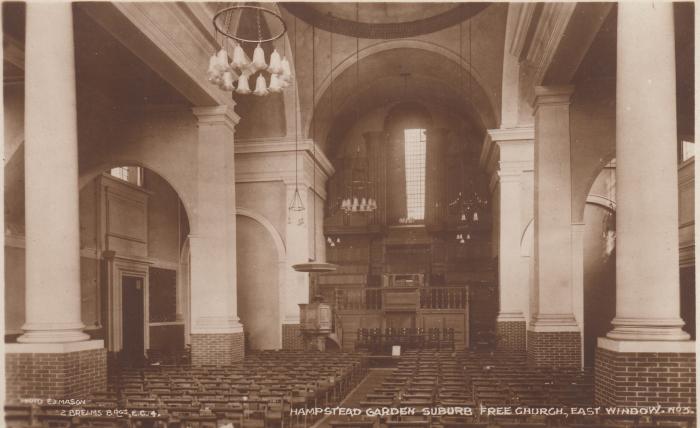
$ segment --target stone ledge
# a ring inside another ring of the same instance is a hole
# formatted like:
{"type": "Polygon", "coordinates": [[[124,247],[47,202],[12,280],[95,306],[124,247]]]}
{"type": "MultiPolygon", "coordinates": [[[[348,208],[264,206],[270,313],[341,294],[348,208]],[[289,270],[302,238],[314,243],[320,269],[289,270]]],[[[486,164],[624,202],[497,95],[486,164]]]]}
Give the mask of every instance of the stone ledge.
{"type": "Polygon", "coordinates": [[[27,354],[31,353],[36,354],[61,353],[67,353],[84,351],[104,348],[104,340],[88,340],[87,341],[58,343],[11,343],[5,344],[5,353],[8,354],[14,353],[21,354],[27,354]]]}
{"type": "Polygon", "coordinates": [[[695,341],[689,341],[623,341],[600,337],[597,342],[597,347],[619,353],[695,353],[695,341]]]}

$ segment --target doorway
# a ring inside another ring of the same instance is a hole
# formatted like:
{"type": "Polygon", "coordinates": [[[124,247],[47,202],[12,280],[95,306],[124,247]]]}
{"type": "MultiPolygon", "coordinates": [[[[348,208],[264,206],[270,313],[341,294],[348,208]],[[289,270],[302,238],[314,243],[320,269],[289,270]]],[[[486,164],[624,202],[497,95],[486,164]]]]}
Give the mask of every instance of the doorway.
{"type": "Polygon", "coordinates": [[[130,366],[139,365],[144,362],[145,356],[144,317],[144,281],[142,277],[128,276],[122,276],[122,359],[124,363],[130,366]]]}

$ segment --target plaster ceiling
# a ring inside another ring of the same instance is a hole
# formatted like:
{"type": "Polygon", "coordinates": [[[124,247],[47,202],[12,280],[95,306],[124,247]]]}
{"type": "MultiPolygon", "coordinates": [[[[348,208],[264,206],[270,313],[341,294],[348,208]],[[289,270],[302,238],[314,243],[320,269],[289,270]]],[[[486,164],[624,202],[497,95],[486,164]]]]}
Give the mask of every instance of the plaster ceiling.
{"type": "Polygon", "coordinates": [[[292,2],[280,4],[286,9],[304,21],[324,30],[355,37],[359,37],[375,39],[387,39],[416,36],[435,32],[454,25],[476,15],[489,5],[486,3],[466,2],[458,3],[391,3],[383,2],[361,3],[325,3],[321,2],[309,3],[292,2]]]}
{"type": "Polygon", "coordinates": [[[471,85],[469,73],[460,68],[459,64],[447,59],[438,53],[422,49],[406,48],[397,48],[376,53],[360,60],[359,84],[357,69],[353,66],[334,77],[332,90],[328,86],[317,102],[315,113],[316,125],[312,123],[310,133],[332,152],[334,147],[323,142],[337,139],[353,124],[359,112],[363,112],[397,102],[411,100],[424,103],[435,103],[443,106],[463,117],[464,123],[481,134],[485,128],[497,126],[493,107],[485,92],[472,77],[471,85]]]}
{"type": "MultiPolygon", "coordinates": [[[[116,104],[188,104],[187,100],[105,30],[82,12],[79,5],[74,5],[74,28],[76,75],[79,91],[86,87],[96,88],[116,104]]],[[[25,33],[25,6],[21,3],[5,3],[3,7],[3,22],[4,32],[19,43],[19,47],[23,52],[25,33]]],[[[24,75],[23,69],[4,58],[4,78],[23,81],[24,75]]]]}

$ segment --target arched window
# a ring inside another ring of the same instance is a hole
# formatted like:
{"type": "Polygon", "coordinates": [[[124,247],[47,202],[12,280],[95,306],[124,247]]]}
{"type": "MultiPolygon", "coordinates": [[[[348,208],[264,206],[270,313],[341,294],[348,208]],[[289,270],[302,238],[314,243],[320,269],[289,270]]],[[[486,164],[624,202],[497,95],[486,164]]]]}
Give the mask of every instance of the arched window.
{"type": "Polygon", "coordinates": [[[135,185],[141,187],[143,186],[143,171],[141,167],[135,166],[121,166],[121,167],[110,168],[110,175],[117,178],[135,185]]]}
{"type": "Polygon", "coordinates": [[[407,218],[419,221],[425,219],[425,200],[426,166],[426,129],[417,128],[415,129],[404,129],[404,136],[405,177],[406,189],[406,206],[407,218]]]}

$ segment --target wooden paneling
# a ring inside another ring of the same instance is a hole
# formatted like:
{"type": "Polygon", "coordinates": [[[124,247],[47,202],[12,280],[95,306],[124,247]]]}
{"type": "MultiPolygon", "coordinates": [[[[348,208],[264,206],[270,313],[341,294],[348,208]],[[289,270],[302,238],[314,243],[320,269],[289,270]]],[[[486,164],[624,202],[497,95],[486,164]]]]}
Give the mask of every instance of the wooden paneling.
{"type": "Polygon", "coordinates": [[[416,310],[418,306],[419,295],[416,289],[403,290],[401,289],[383,289],[383,303],[385,311],[395,311],[416,310]]]}
{"type": "Polygon", "coordinates": [[[176,320],[177,295],[176,284],[176,271],[174,270],[149,267],[149,314],[150,322],[171,322],[176,320]]]}
{"type": "Polygon", "coordinates": [[[169,351],[184,350],[184,324],[166,324],[164,325],[150,325],[150,349],[154,350],[169,351]]]}
{"type": "Polygon", "coordinates": [[[351,314],[339,314],[337,320],[342,330],[342,349],[345,351],[350,351],[354,350],[357,337],[357,330],[363,328],[369,329],[374,328],[382,328],[382,317],[381,313],[366,311],[368,312],[359,312],[351,314]]]}
{"type": "Polygon", "coordinates": [[[423,310],[419,312],[419,318],[418,322],[420,327],[427,329],[434,328],[446,329],[447,328],[453,328],[455,332],[455,345],[456,349],[463,349],[469,343],[468,314],[466,311],[453,311],[435,310],[433,311],[423,310]]]}
{"type": "Polygon", "coordinates": [[[121,255],[143,257],[147,257],[147,223],[148,193],[144,190],[104,175],[100,179],[104,190],[103,196],[105,211],[103,230],[104,230],[106,242],[105,249],[114,251],[121,255]]]}

